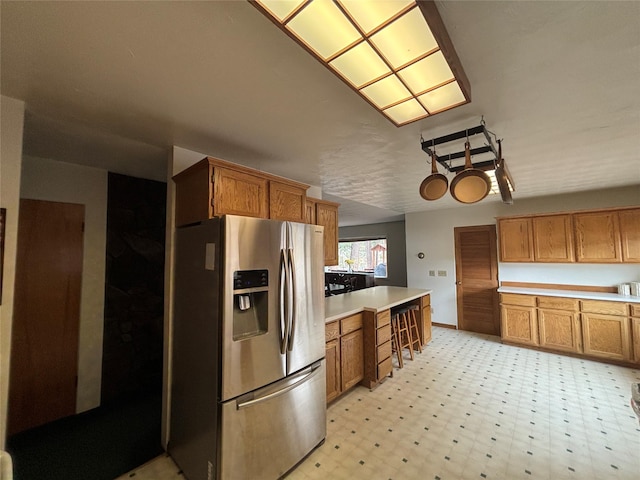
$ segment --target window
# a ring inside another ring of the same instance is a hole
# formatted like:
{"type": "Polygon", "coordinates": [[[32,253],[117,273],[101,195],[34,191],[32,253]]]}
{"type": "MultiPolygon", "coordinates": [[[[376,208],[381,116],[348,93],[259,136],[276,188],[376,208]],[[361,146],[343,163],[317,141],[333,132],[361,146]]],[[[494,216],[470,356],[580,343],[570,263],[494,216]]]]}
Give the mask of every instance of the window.
{"type": "Polygon", "coordinates": [[[376,278],[387,278],[387,243],[386,238],[374,238],[376,239],[356,240],[347,240],[339,242],[338,253],[338,266],[329,267],[329,271],[338,271],[373,272],[376,278]]]}

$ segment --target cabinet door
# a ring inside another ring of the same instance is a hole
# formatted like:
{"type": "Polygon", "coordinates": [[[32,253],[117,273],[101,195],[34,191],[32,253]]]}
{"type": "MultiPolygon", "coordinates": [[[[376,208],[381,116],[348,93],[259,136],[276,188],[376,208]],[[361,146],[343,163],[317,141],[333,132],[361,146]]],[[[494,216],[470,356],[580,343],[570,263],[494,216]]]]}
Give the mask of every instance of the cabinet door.
{"type": "Polygon", "coordinates": [[[432,336],[431,311],[430,300],[430,295],[426,295],[421,298],[421,313],[422,317],[421,328],[421,335],[423,342],[423,346],[427,344],[431,340],[432,336]]]}
{"type": "Polygon", "coordinates": [[[640,363],[640,318],[631,318],[632,326],[632,335],[633,349],[634,355],[633,359],[635,363],[640,363]]]}
{"type": "Polygon", "coordinates": [[[340,341],[341,369],[342,382],[341,383],[342,391],[345,391],[360,382],[364,377],[363,339],[363,330],[359,329],[341,337],[340,341]]]}
{"type": "Polygon", "coordinates": [[[226,214],[248,216],[262,218],[268,218],[268,179],[222,167],[214,166],[212,216],[220,216],[226,214]]]}
{"type": "Polygon", "coordinates": [[[340,344],[338,340],[332,340],[334,341],[327,342],[325,347],[326,361],[326,398],[327,402],[331,401],[341,393],[341,387],[340,368],[341,364],[340,359],[340,344]]]}
{"type": "Polygon", "coordinates": [[[507,305],[501,305],[501,333],[503,339],[512,342],[533,345],[538,345],[538,336],[536,316],[536,308],[530,307],[507,305]]]}
{"type": "Polygon", "coordinates": [[[544,309],[538,309],[539,337],[539,344],[544,347],[560,350],[578,353],[582,352],[581,343],[581,335],[579,319],[579,315],[572,311],[544,309]]]}
{"type": "Polygon", "coordinates": [[[532,223],[530,218],[516,218],[514,219],[502,219],[498,220],[500,247],[500,261],[505,262],[534,262],[532,227],[532,223]]]}
{"type": "Polygon", "coordinates": [[[627,361],[631,359],[629,325],[629,318],[627,317],[590,313],[581,313],[584,344],[583,348],[586,355],[591,355],[610,359],[627,361]]]}
{"type": "Polygon", "coordinates": [[[307,197],[305,204],[305,222],[309,224],[316,224],[316,202],[313,200],[307,197]]]}
{"type": "Polygon", "coordinates": [[[532,219],[534,249],[534,258],[536,262],[555,263],[567,263],[575,261],[573,245],[574,243],[571,216],[567,214],[565,215],[559,215],[539,216],[532,219]]]}
{"type": "Polygon", "coordinates": [[[618,211],[621,237],[622,259],[623,262],[640,262],[640,209],[634,209],[618,211]]]}
{"type": "Polygon", "coordinates": [[[576,246],[576,257],[578,262],[591,263],[616,263],[621,262],[620,235],[618,213],[613,211],[606,211],[604,212],[578,213],[573,215],[574,223],[576,246]]]}
{"type": "Polygon", "coordinates": [[[306,190],[295,186],[275,181],[269,181],[269,218],[278,220],[300,222],[305,222],[306,196],[306,190]]]}
{"type": "Polygon", "coordinates": [[[324,203],[318,202],[316,206],[316,224],[324,227],[324,251],[325,265],[338,265],[338,207],[334,205],[329,205],[324,203]]]}

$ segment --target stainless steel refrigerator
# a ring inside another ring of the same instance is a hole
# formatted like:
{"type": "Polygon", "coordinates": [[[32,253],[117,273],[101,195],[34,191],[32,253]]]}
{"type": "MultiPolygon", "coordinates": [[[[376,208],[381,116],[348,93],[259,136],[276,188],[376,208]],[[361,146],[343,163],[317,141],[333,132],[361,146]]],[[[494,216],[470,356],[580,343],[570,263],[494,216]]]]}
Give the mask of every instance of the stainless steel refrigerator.
{"type": "Polygon", "coordinates": [[[188,480],[235,479],[276,479],[285,474],[325,439],[326,433],[326,399],[324,325],[323,227],[319,226],[227,215],[175,230],[174,305],[169,439],[168,450],[188,480]]]}

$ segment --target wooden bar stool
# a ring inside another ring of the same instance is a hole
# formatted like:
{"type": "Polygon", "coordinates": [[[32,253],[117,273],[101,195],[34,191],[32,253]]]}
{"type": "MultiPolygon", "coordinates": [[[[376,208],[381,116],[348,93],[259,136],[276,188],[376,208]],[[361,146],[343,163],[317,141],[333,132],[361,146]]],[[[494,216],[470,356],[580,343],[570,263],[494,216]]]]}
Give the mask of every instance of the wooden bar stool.
{"type": "Polygon", "coordinates": [[[407,308],[401,308],[391,314],[397,318],[397,343],[398,357],[402,357],[402,351],[405,347],[408,348],[411,360],[414,360],[413,341],[411,331],[409,328],[409,317],[407,308]]]}
{"type": "Polygon", "coordinates": [[[399,368],[403,368],[403,363],[402,352],[400,347],[399,332],[399,318],[397,314],[393,314],[391,318],[391,336],[392,356],[395,352],[398,362],[399,368]]]}
{"type": "Polygon", "coordinates": [[[407,316],[409,324],[409,331],[411,335],[411,342],[412,340],[411,350],[417,349],[422,354],[422,341],[415,312],[415,311],[419,309],[417,305],[411,305],[408,309],[407,316]]]}

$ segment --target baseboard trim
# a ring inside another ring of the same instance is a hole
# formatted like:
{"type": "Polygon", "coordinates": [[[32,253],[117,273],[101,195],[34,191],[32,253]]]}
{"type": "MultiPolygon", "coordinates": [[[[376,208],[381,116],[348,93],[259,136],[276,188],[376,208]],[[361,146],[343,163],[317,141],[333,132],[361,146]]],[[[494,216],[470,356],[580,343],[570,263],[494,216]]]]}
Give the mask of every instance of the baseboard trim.
{"type": "Polygon", "coordinates": [[[457,330],[457,326],[455,325],[432,322],[432,326],[435,326],[439,327],[452,329],[457,330]]]}

